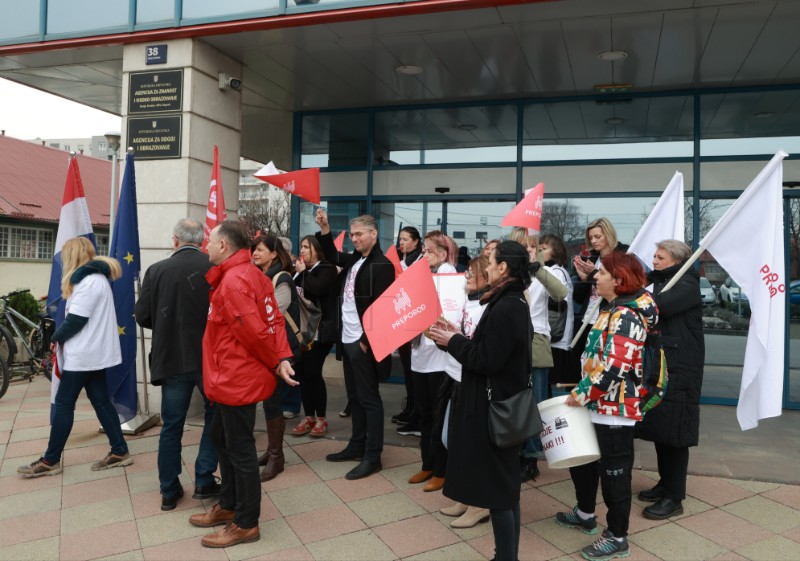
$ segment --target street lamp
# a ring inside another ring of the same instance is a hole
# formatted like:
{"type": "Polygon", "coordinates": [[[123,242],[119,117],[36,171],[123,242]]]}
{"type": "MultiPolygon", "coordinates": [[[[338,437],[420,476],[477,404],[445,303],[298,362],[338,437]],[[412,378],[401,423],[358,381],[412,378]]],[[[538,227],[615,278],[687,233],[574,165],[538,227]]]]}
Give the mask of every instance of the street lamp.
{"type": "Polygon", "coordinates": [[[112,170],[111,189],[110,206],[109,229],[109,248],[111,241],[111,237],[113,234],[113,227],[117,198],[117,183],[118,161],[118,151],[120,147],[121,133],[117,131],[111,131],[104,134],[108,144],[108,146],[112,151],[112,170]]]}

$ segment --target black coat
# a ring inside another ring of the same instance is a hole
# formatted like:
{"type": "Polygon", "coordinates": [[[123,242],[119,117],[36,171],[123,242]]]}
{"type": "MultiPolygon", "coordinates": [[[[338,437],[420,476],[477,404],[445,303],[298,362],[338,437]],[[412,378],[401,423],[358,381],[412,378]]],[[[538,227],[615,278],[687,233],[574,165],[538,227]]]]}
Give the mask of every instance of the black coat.
{"type": "Polygon", "coordinates": [[[491,299],[479,322],[472,339],[457,334],[450,341],[446,350],[462,364],[462,380],[453,393],[448,431],[448,457],[444,494],[451,499],[473,506],[496,509],[509,509],[520,501],[520,489],[519,446],[503,449],[497,448],[490,442],[488,432],[488,404],[486,388],[487,376],[491,378],[492,400],[504,400],[526,389],[529,376],[531,340],[530,309],[524,297],[522,284],[517,282],[491,299]]]}
{"type": "Polygon", "coordinates": [[[659,320],[657,326],[662,331],[662,343],[665,351],[669,378],[663,402],[646,414],[642,422],[637,425],[637,434],[639,438],[679,448],[697,446],[699,437],[699,405],[703,375],[705,352],[702,320],[703,308],[699,285],[699,274],[693,268],[688,270],[668,292],[660,293],[663,287],[681,267],[682,263],[660,271],[652,271],[647,278],[654,283],[653,292],[659,312],[659,320]]]}
{"type": "Polygon", "coordinates": [[[295,278],[295,284],[302,289],[304,297],[319,307],[322,313],[322,317],[318,334],[318,340],[322,343],[332,343],[336,341],[338,330],[338,319],[337,298],[339,285],[337,281],[338,271],[334,265],[326,261],[321,261],[312,268],[307,268],[295,278]]]}
{"type": "MultiPolygon", "coordinates": [[[[395,271],[394,266],[381,250],[379,243],[375,243],[365,261],[358,271],[354,280],[354,292],[356,309],[363,327],[365,322],[364,317],[366,310],[395,280],[395,271]]],[[[359,252],[343,253],[336,250],[331,233],[323,235],[319,231],[315,235],[321,245],[324,255],[334,264],[342,268],[342,279],[346,279],[351,267],[363,257],[359,252]]],[[[378,364],[379,375],[383,378],[388,377],[391,371],[391,354],[378,364]]],[[[343,280],[340,287],[339,302],[339,318],[345,281],[343,280]]],[[[369,343],[365,332],[359,340],[369,347],[369,343]]]]}
{"type": "MultiPolygon", "coordinates": [[[[575,279],[573,283],[573,300],[575,304],[576,314],[580,314],[581,320],[585,311],[590,298],[595,281],[596,269],[585,281],[581,280],[579,276],[575,275],[575,279]]],[[[590,250],[589,260],[594,264],[600,259],[600,254],[595,249],[590,250]]],[[[614,251],[627,252],[629,246],[618,241],[614,251]]]]}
{"type": "Polygon", "coordinates": [[[190,372],[202,372],[202,340],[205,330],[209,307],[209,285],[204,277],[212,266],[207,255],[192,246],[182,246],[171,257],[151,265],[146,271],[138,300],[135,305],[135,319],[139,325],[152,330],[152,345],[149,357],[151,383],[159,386],[164,378],[190,372]]]}

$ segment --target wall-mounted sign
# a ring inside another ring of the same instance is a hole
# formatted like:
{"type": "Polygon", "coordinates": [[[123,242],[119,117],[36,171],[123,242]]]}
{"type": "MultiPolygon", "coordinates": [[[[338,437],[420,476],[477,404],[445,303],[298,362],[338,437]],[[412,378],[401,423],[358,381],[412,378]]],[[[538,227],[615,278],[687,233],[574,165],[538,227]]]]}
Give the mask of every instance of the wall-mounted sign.
{"type": "Polygon", "coordinates": [[[171,112],[178,112],[182,110],[183,69],[163,71],[129,73],[129,89],[128,114],[171,112]]]}
{"type": "Polygon", "coordinates": [[[158,45],[150,45],[146,47],[146,59],[145,61],[147,65],[156,64],[163,64],[167,63],[167,44],[162,44],[158,45]]]}
{"type": "Polygon", "coordinates": [[[136,160],[181,158],[181,115],[173,116],[159,116],[136,118],[127,118],[127,146],[134,148],[136,160]]]}

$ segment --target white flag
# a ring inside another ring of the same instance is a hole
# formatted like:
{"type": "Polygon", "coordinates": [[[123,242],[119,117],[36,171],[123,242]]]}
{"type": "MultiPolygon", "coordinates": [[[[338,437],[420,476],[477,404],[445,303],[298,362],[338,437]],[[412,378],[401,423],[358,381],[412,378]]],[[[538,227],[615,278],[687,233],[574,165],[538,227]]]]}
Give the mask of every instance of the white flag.
{"type": "Polygon", "coordinates": [[[656,243],[668,239],[675,239],[684,242],[684,186],[682,173],[676,171],[674,176],[657,202],[628,249],[628,253],[636,255],[648,268],[652,269],[653,256],[656,249],[656,243]]]}
{"type": "Polygon", "coordinates": [[[786,288],[782,199],[782,160],[788,155],[780,150],[722,217],[700,243],[701,247],[707,249],[738,284],[749,299],[751,314],[737,412],[737,417],[742,431],[757,427],[760,419],[779,416],[782,410],[784,363],[785,299],[786,288]]]}

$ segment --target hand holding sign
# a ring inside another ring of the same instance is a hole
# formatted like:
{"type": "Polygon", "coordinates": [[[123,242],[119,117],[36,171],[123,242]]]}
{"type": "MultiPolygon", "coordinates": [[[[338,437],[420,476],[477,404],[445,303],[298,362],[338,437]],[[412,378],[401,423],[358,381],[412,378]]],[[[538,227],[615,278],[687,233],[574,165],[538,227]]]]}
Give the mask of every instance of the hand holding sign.
{"type": "Polygon", "coordinates": [[[501,226],[515,226],[524,227],[539,232],[540,230],[544,191],[544,183],[540,183],[533,188],[528,190],[521,201],[507,214],[501,223],[501,226]]]}

